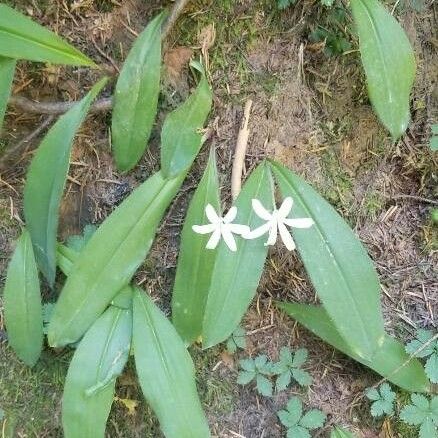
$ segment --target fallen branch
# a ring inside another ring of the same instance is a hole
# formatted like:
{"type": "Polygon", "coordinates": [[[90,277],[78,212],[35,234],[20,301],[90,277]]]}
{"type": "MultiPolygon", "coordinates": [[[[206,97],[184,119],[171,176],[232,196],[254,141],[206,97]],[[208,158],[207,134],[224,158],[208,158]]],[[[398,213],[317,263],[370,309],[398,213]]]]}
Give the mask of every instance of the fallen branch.
{"type": "MultiPolygon", "coordinates": [[[[71,107],[77,103],[76,101],[66,102],[36,102],[21,96],[11,96],[9,100],[9,104],[26,113],[43,114],[58,115],[67,112],[71,107]]],[[[169,34],[187,4],[189,0],[177,0],[174,5],[168,18],[163,26],[162,33],[162,39],[164,40],[169,34]]],[[[108,112],[112,107],[112,97],[105,98],[101,98],[94,102],[90,108],[90,113],[108,112]]]]}
{"type": "MultiPolygon", "coordinates": [[[[9,104],[27,113],[54,115],[63,114],[73,107],[77,103],[76,101],[66,102],[36,102],[21,96],[11,96],[9,100],[9,104]]],[[[96,101],[91,105],[90,110],[91,113],[105,112],[110,110],[112,107],[112,97],[107,98],[102,98],[96,101]]]]}
{"type": "Polygon", "coordinates": [[[235,154],[232,168],[231,183],[231,189],[232,199],[235,200],[239,194],[241,189],[241,180],[244,166],[244,162],[245,158],[249,135],[249,131],[248,126],[251,108],[252,106],[252,101],[248,100],[245,105],[243,118],[240,130],[238,136],[235,150],[235,154]]]}

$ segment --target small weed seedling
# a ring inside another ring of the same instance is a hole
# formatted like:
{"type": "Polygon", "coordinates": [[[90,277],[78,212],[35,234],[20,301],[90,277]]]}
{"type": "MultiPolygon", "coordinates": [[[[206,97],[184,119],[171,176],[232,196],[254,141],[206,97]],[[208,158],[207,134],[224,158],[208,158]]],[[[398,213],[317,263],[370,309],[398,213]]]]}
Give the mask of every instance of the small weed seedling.
{"type": "Polygon", "coordinates": [[[242,370],[239,372],[237,382],[242,385],[245,385],[254,380],[256,381],[256,388],[259,393],[267,397],[271,397],[273,393],[273,385],[269,378],[272,374],[272,368],[273,364],[269,362],[266,355],[259,355],[254,359],[250,358],[241,360],[239,364],[242,370]]]}
{"type": "Polygon", "coordinates": [[[226,349],[228,353],[233,354],[239,349],[245,349],[246,347],[246,331],[240,326],[236,328],[232,334],[228,339],[226,343],[226,349]]]}
{"type": "Polygon", "coordinates": [[[289,347],[281,347],[279,361],[273,365],[273,373],[278,375],[276,382],[276,390],[279,392],[287,388],[293,379],[301,386],[309,386],[312,382],[312,378],[309,373],[305,371],[301,368],[306,361],[308,356],[308,352],[307,349],[299,349],[294,353],[292,353],[289,347]]]}
{"type": "Polygon", "coordinates": [[[438,124],[435,124],[431,126],[431,131],[432,135],[431,136],[429,145],[431,150],[434,151],[438,151],[438,124]]]}
{"type": "Polygon", "coordinates": [[[295,4],[296,2],[296,0],[277,0],[277,8],[281,10],[287,9],[289,7],[295,4]]]}
{"type": "Polygon", "coordinates": [[[430,400],[424,396],[419,394],[413,394],[411,397],[412,404],[407,405],[400,411],[400,418],[406,423],[415,426],[420,426],[419,434],[419,438],[437,438],[438,436],[437,432],[438,422],[438,396],[434,396],[430,400]]]}
{"type": "Polygon", "coordinates": [[[321,411],[317,409],[312,409],[303,414],[303,408],[301,400],[296,397],[292,397],[287,404],[286,409],[278,412],[277,414],[281,422],[287,429],[287,438],[310,438],[311,436],[309,431],[322,427],[327,416],[321,411]]]}
{"type": "Polygon", "coordinates": [[[420,358],[427,358],[425,369],[427,375],[431,382],[438,383],[438,339],[432,340],[434,336],[433,332],[428,330],[419,329],[414,340],[410,342],[406,345],[406,352],[420,358]]]}
{"type": "Polygon", "coordinates": [[[366,391],[366,397],[373,402],[371,405],[371,415],[374,417],[379,417],[385,414],[391,416],[394,414],[394,403],[396,395],[392,390],[390,385],[387,383],[382,383],[379,388],[371,388],[366,391]]]}

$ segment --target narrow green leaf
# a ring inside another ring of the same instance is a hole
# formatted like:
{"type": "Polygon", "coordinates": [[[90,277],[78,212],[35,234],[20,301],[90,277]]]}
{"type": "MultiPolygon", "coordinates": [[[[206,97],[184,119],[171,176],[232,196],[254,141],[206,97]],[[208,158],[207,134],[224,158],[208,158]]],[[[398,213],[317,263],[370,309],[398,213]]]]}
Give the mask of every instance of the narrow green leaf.
{"type": "Polygon", "coordinates": [[[405,351],[403,345],[393,338],[388,335],[385,336],[384,342],[375,353],[373,357],[368,360],[364,359],[355,353],[347,344],[339,334],[328,314],[322,307],[293,303],[277,303],[278,307],[283,310],[289,315],[317,336],[345,354],[362,364],[370,368],[396,385],[410,392],[428,392],[430,389],[430,385],[420,362],[414,358],[410,360],[409,356],[405,351]]]}
{"type": "Polygon", "coordinates": [[[0,55],[2,56],[33,61],[44,62],[48,62],[58,64],[95,66],[94,62],[86,56],[52,32],[15,10],[3,4],[0,4],[0,55]]]}
{"type": "MultiPolygon", "coordinates": [[[[204,315],[202,339],[203,347],[207,348],[217,344],[227,339],[238,325],[256,293],[257,288],[263,269],[268,249],[259,239],[253,240],[245,240],[237,237],[237,252],[231,252],[224,242],[220,243],[216,250],[216,258],[209,289],[206,292],[208,296],[204,315]]],[[[251,206],[251,199],[258,198],[265,206],[273,203],[273,184],[269,167],[263,162],[249,177],[235,203],[238,212],[234,222],[254,228],[264,223],[254,212],[251,206]]]]}
{"type": "Polygon", "coordinates": [[[207,204],[211,204],[216,211],[220,211],[219,184],[214,150],[212,149],[207,167],[189,206],[181,236],[181,245],[172,298],[172,321],[183,340],[189,344],[195,341],[201,336],[204,313],[216,252],[204,249],[210,236],[195,235],[192,229],[192,225],[207,223],[205,208],[207,204]]]}
{"type": "Polygon", "coordinates": [[[29,230],[34,248],[36,259],[39,266],[51,286],[54,282],[56,270],[56,240],[58,224],[58,211],[69,167],[70,154],[74,137],[84,119],[93,100],[105,84],[107,80],[104,78],[96,84],[84,98],[57,121],[49,131],[40,145],[29,167],[24,192],[24,212],[27,226],[29,230]]]}
{"type": "Polygon", "coordinates": [[[332,431],[330,437],[331,438],[356,438],[356,436],[352,433],[345,429],[339,428],[340,427],[335,427],[332,431]]]}
{"type": "Polygon", "coordinates": [[[196,388],[193,362],[175,328],[156,306],[148,295],[139,289],[136,289],[134,297],[133,341],[135,361],[140,384],[145,397],[159,419],[162,431],[167,438],[206,438],[210,436],[208,425],[199,400],[196,388]]]}
{"type": "Polygon", "coordinates": [[[9,343],[21,360],[29,366],[33,366],[37,361],[41,353],[43,344],[43,332],[42,309],[38,273],[29,233],[25,230],[18,240],[16,248],[8,268],[4,292],[4,314],[9,343]]]}
{"type": "Polygon", "coordinates": [[[4,117],[6,110],[7,105],[11,91],[12,84],[15,71],[16,61],[15,59],[7,58],[0,56],[0,133],[1,131],[4,117]]]}
{"type": "Polygon", "coordinates": [[[400,25],[378,0],[351,0],[352,11],[359,36],[359,45],[363,64],[367,78],[369,96],[375,110],[381,121],[395,139],[399,138],[405,131],[408,125],[410,117],[409,104],[411,90],[415,76],[415,57],[411,46],[406,34],[400,25]]]}
{"type": "Polygon", "coordinates": [[[151,21],[144,31],[138,36],[131,49],[120,73],[116,86],[114,96],[114,104],[112,120],[112,138],[115,161],[119,170],[125,172],[133,168],[141,158],[147,146],[156,114],[160,84],[161,54],[161,26],[166,14],[162,13],[151,21]]]}
{"type": "Polygon", "coordinates": [[[137,269],[145,258],[150,248],[159,224],[168,206],[180,187],[185,176],[185,173],[173,179],[165,180],[159,171],[141,185],[115,209],[94,233],[76,261],[58,300],[49,329],[49,343],[53,346],[61,346],[77,341],[105,309],[122,287],[127,285],[137,269]]]}
{"type": "MultiPolygon", "coordinates": [[[[62,406],[62,421],[65,438],[104,438],[107,419],[110,411],[114,396],[116,378],[122,373],[129,356],[132,331],[132,310],[110,306],[96,321],[81,341],[76,350],[68,370],[64,390],[62,406]]],[[[132,297],[132,289],[130,291],[132,297]]]]}
{"type": "Polygon", "coordinates": [[[212,103],[212,93],[204,72],[199,63],[191,63],[192,66],[201,72],[201,79],[194,93],[179,107],[167,116],[163,125],[161,137],[161,159],[162,171],[166,177],[173,177],[188,167],[200,150],[202,143],[202,135],[200,131],[204,124],[210,111],[212,103]]]}
{"type": "Polygon", "coordinates": [[[363,246],[347,224],[332,207],[312,188],[291,171],[278,163],[272,163],[272,168],[283,197],[291,196],[295,203],[292,211],[295,217],[311,217],[315,224],[309,229],[293,229],[294,238],[307,272],[317,293],[338,331],[356,354],[366,359],[370,358],[383,342],[385,334],[380,301],[380,286],[377,275],[372,263],[363,246]]]}

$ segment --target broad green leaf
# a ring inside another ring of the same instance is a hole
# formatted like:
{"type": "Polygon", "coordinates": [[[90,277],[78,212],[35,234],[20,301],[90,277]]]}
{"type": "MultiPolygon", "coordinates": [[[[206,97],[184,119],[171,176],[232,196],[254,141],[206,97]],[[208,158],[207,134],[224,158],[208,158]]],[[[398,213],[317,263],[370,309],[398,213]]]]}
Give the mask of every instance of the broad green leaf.
{"type": "Polygon", "coordinates": [[[7,58],[0,56],[0,132],[1,132],[3,120],[5,114],[8,101],[11,91],[12,84],[15,71],[16,61],[15,59],[7,58]]]}
{"type": "MultiPolygon", "coordinates": [[[[114,396],[116,379],[122,372],[128,359],[130,350],[132,330],[132,310],[110,306],[97,320],[87,332],[77,347],[68,371],[65,384],[62,405],[62,421],[65,438],[104,438],[107,419],[110,411],[114,396]]],[[[132,289],[130,291],[132,297],[132,289]]]]}
{"type": "Polygon", "coordinates": [[[201,72],[201,79],[196,89],[190,97],[179,107],[168,115],[165,120],[163,125],[161,137],[161,164],[163,173],[167,177],[173,177],[190,166],[190,164],[198,153],[202,144],[202,135],[200,131],[204,124],[210,111],[212,103],[212,93],[204,72],[199,63],[192,62],[192,66],[201,72]]]}
{"type": "Polygon", "coordinates": [[[29,366],[33,366],[37,361],[41,353],[43,344],[43,328],[41,299],[38,273],[29,233],[25,229],[17,242],[15,251],[9,264],[4,291],[4,314],[9,343],[21,360],[29,366]]]}
{"type": "Polygon", "coordinates": [[[321,411],[317,409],[311,409],[303,415],[299,422],[299,425],[311,430],[322,427],[326,419],[326,414],[321,411]]]}
{"type": "Polygon", "coordinates": [[[410,117],[409,104],[411,90],[415,76],[415,57],[411,46],[406,34],[400,25],[378,0],[351,0],[351,5],[353,16],[359,36],[359,45],[361,56],[367,79],[369,97],[377,114],[384,125],[390,132],[394,139],[399,138],[405,131],[408,125],[410,117]]]}
{"type": "MultiPolygon", "coordinates": [[[[213,346],[227,339],[238,325],[256,293],[257,288],[263,269],[268,249],[260,240],[247,240],[237,237],[237,252],[231,252],[224,242],[220,243],[215,251],[216,253],[215,263],[209,288],[205,293],[208,295],[203,322],[202,342],[204,349],[213,346]]],[[[251,206],[251,199],[258,198],[265,206],[273,202],[273,185],[269,167],[263,162],[249,177],[235,203],[238,209],[238,213],[235,222],[254,228],[264,223],[254,212],[251,206]]]]}
{"type": "Polygon", "coordinates": [[[57,260],[57,264],[61,271],[67,276],[69,275],[72,269],[73,265],[76,260],[78,253],[74,250],[65,245],[59,244],[57,246],[57,252],[56,256],[57,260]]]}
{"type": "Polygon", "coordinates": [[[59,118],[49,131],[38,148],[28,170],[24,193],[24,212],[27,226],[31,236],[37,262],[41,270],[51,286],[54,282],[56,271],[56,242],[58,223],[58,213],[61,199],[69,167],[70,154],[75,134],[86,116],[92,101],[106,83],[106,79],[101,79],[83,99],[65,114],[59,118]]]}
{"type": "Polygon", "coordinates": [[[428,392],[430,389],[430,385],[420,362],[416,359],[410,359],[409,355],[405,352],[403,345],[388,335],[385,335],[384,342],[369,360],[364,359],[360,356],[356,354],[340,335],[326,311],[322,307],[293,303],[278,303],[278,307],[283,310],[289,315],[317,336],[345,354],[364,365],[370,368],[396,385],[410,392],[428,392]]]}
{"type": "Polygon", "coordinates": [[[33,21],[17,11],[3,4],[0,4],[0,55],[17,59],[23,59],[33,61],[72,65],[80,65],[95,66],[94,62],[86,56],[52,32],[33,21]]]}
{"type": "Polygon", "coordinates": [[[210,203],[216,211],[220,211],[219,184],[214,150],[212,149],[207,167],[189,206],[181,236],[181,244],[172,297],[172,322],[184,341],[189,344],[197,340],[201,335],[203,318],[216,252],[204,249],[210,235],[196,235],[192,229],[192,225],[208,223],[204,208],[210,203]]]}
{"type": "Polygon", "coordinates": [[[136,368],[143,394],[159,419],[161,428],[166,438],[206,438],[210,436],[209,428],[198,397],[195,381],[194,366],[182,340],[171,323],[156,306],[148,295],[139,289],[135,289],[133,311],[133,343],[136,368]]]}
{"type": "Polygon", "coordinates": [[[311,217],[315,224],[309,229],[292,229],[294,238],[307,272],[317,293],[338,331],[356,354],[368,360],[384,341],[385,334],[380,303],[380,287],[377,274],[369,257],[358,239],[347,224],[332,207],[312,188],[290,170],[274,162],[272,168],[283,198],[290,196],[294,199],[293,217],[311,217]]]}
{"type": "Polygon", "coordinates": [[[114,210],[95,232],[83,250],[75,263],[58,300],[49,329],[49,343],[53,346],[61,346],[77,341],[105,309],[122,287],[127,285],[149,251],[159,224],[168,206],[180,187],[185,176],[185,173],[173,179],[166,180],[159,171],[141,185],[114,210]]]}
{"type": "Polygon", "coordinates": [[[119,170],[125,172],[133,168],[141,158],[147,146],[156,114],[160,84],[161,54],[161,26],[166,14],[162,13],[153,19],[136,40],[126,59],[117,81],[114,96],[114,105],[112,119],[112,138],[115,161],[119,170]]]}
{"type": "Polygon", "coordinates": [[[335,427],[332,431],[330,437],[331,438],[356,438],[356,436],[352,433],[345,429],[339,428],[340,427],[335,427]]]}

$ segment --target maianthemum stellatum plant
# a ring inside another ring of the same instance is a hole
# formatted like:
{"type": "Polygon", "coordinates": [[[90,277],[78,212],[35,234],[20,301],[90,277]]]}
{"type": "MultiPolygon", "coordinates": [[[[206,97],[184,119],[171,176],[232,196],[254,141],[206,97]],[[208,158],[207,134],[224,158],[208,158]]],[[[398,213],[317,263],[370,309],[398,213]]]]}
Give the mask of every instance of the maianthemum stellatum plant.
{"type": "MultiPolygon", "coordinates": [[[[274,161],[262,161],[248,177],[234,204],[223,215],[214,149],[210,154],[206,169],[191,200],[184,223],[172,298],[172,322],[162,313],[147,293],[132,282],[135,272],[147,256],[163,216],[179,190],[202,145],[202,130],[212,106],[212,93],[200,62],[192,62],[193,75],[199,79],[196,87],[184,103],[166,116],[161,131],[161,169],[142,182],[80,245],[63,245],[57,241],[58,215],[70,163],[70,155],[75,136],[96,97],[108,83],[104,77],[82,99],[56,121],[42,141],[29,165],[24,192],[24,226],[8,268],[4,294],[5,319],[10,345],[25,364],[34,365],[42,352],[45,333],[51,348],[76,347],[67,375],[62,404],[62,420],[65,437],[102,438],[115,393],[115,382],[133,353],[140,385],[167,438],[205,438],[211,433],[197,393],[194,366],[186,347],[198,340],[205,349],[227,340],[235,330],[254,297],[270,248],[280,239],[288,250],[297,249],[322,306],[312,306],[295,303],[277,303],[277,306],[328,343],[408,391],[429,392],[429,384],[421,364],[409,355],[400,343],[385,333],[380,305],[380,286],[372,262],[350,227],[318,193],[291,170],[274,161]],[[41,302],[40,272],[58,297],[52,308],[41,302]]],[[[115,162],[120,172],[127,172],[137,164],[147,146],[157,110],[160,82],[162,13],[153,19],[137,38],[121,70],[115,86],[111,133],[115,162]]],[[[407,124],[405,101],[410,89],[411,53],[393,18],[374,0],[355,0],[353,7],[361,42],[361,51],[368,78],[371,98],[378,112],[381,104],[394,137],[401,135],[407,124]],[[370,19],[382,32],[379,39],[369,25],[370,19]],[[390,76],[396,74],[402,77],[395,86],[390,76]],[[407,73],[397,69],[404,58],[407,73]],[[376,72],[383,72],[385,80],[376,80],[376,72]],[[380,47],[382,40],[395,43],[380,47]]],[[[49,31],[4,5],[0,5],[0,116],[3,120],[17,59],[95,67],[93,61],[49,31]]],[[[281,367],[282,385],[296,374],[300,360],[284,355],[281,367]]],[[[288,429],[311,428],[321,421],[308,422],[306,415],[293,421],[289,410],[288,429]]]]}

